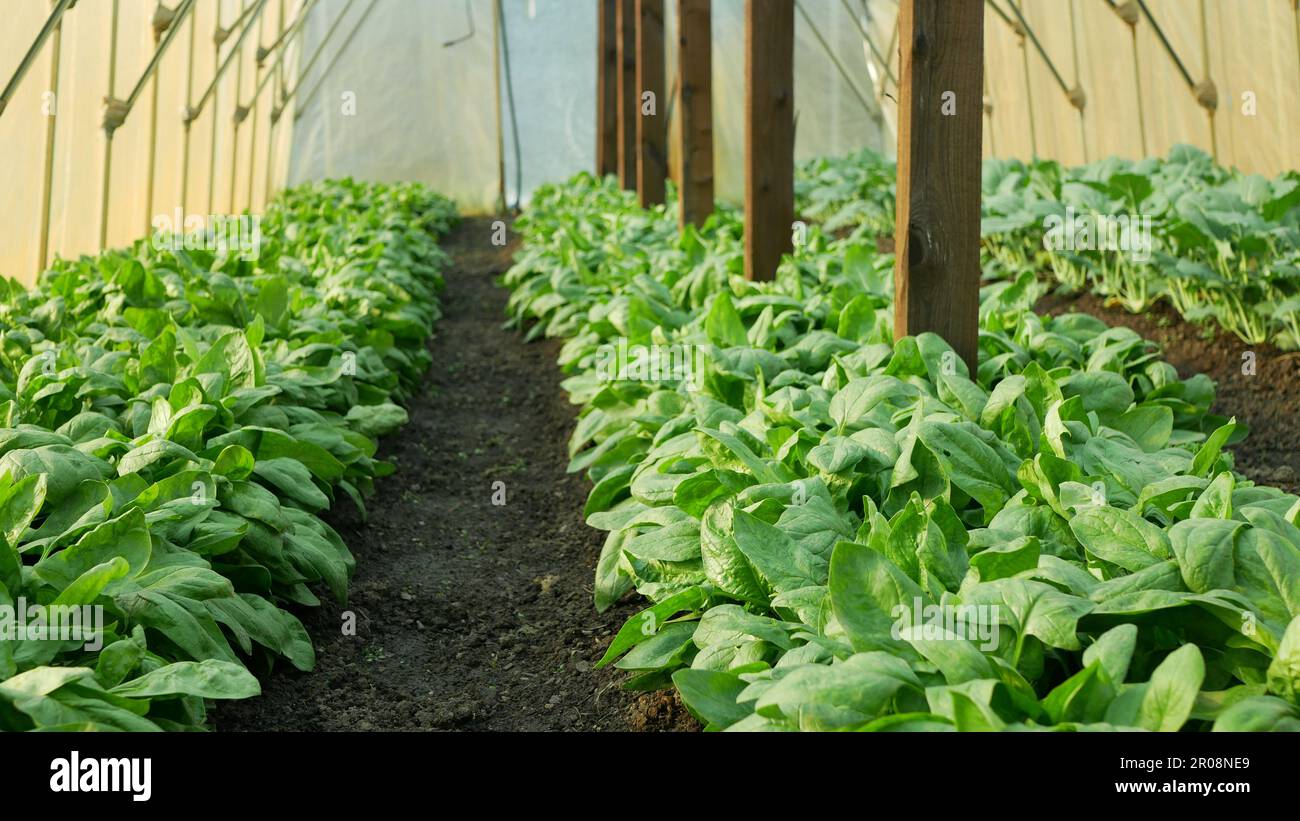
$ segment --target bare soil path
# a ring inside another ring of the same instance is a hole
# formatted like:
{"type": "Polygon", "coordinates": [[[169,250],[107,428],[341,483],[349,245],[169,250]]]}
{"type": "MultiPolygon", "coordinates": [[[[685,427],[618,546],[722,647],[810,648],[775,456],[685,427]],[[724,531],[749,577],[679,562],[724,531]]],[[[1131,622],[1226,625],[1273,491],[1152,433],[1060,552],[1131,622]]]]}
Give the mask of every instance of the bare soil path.
{"type": "Polygon", "coordinates": [[[516,333],[502,329],[506,292],[493,282],[509,264],[514,248],[493,246],[489,219],[465,220],[442,244],[452,257],[424,389],[409,406],[410,424],[380,444],[380,456],[397,464],[397,473],[378,482],[366,522],[347,510],[330,518],[358,559],[349,602],[299,612],[317,647],[318,668],[303,675],[285,667],[263,677],[263,696],[222,706],[212,719],[217,730],[682,730],[697,726],[673,694],[632,694],[619,686],[625,676],[617,671],[592,669],[613,635],[635,608],[629,604],[598,615],[592,605],[592,578],[603,535],[586,527],[581,514],[588,487],[582,476],[566,474],[566,445],[576,414],[559,385],[556,341],[525,345],[516,333]],[[493,505],[494,482],[504,482],[505,505],[493,505]],[[346,613],[355,614],[356,635],[346,635],[342,627],[346,613]]]}

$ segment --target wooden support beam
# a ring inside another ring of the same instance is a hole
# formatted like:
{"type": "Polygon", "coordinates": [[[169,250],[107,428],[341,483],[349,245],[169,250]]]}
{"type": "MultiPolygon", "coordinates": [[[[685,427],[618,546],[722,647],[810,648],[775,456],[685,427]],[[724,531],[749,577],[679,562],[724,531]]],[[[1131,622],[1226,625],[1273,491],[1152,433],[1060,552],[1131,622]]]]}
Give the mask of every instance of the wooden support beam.
{"type": "Polygon", "coordinates": [[[618,90],[618,57],[616,15],[616,0],[596,0],[598,7],[597,99],[596,110],[596,173],[601,176],[618,173],[618,137],[617,132],[618,90]]]}
{"type": "Polygon", "coordinates": [[[746,279],[772,280],[782,254],[791,251],[794,214],[793,179],[794,116],[793,53],[794,29],[794,0],[745,0],[745,159],[745,195],[744,258],[746,279]]]}
{"type": "Polygon", "coordinates": [[[929,331],[941,335],[975,374],[977,364],[980,269],[980,223],[983,39],[983,0],[901,0],[899,15],[901,72],[899,93],[895,292],[895,338],[929,331]]]}
{"type": "Polygon", "coordinates": [[[681,93],[677,134],[680,163],[680,225],[701,225],[714,210],[714,186],[711,69],[711,0],[677,0],[678,52],[678,80],[681,93]]]}
{"type": "Polygon", "coordinates": [[[637,190],[641,207],[648,207],[663,203],[665,198],[665,181],[667,170],[667,153],[666,100],[664,96],[664,27],[663,0],[636,0],[637,23],[636,34],[637,135],[637,190]]]}
{"type": "Polygon", "coordinates": [[[636,132],[637,110],[635,38],[636,20],[635,0],[616,0],[616,35],[618,76],[616,137],[618,145],[617,170],[621,186],[628,190],[636,190],[636,132]]]}

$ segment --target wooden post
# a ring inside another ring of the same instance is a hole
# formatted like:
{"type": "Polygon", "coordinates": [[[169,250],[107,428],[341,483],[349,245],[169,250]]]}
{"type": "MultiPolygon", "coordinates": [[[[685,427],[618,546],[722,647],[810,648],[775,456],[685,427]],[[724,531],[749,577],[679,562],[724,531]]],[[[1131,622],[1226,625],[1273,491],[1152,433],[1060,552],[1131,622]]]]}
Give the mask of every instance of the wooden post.
{"type": "Polygon", "coordinates": [[[744,258],[746,279],[772,280],[782,255],[791,250],[794,213],[793,194],[794,96],[793,75],[794,0],[745,0],[745,195],[744,258]]]}
{"type": "Polygon", "coordinates": [[[667,168],[666,135],[666,101],[663,96],[664,84],[664,37],[663,0],[636,0],[637,24],[636,33],[637,139],[637,189],[641,207],[648,207],[663,203],[665,198],[665,180],[667,168]]]}
{"type": "Polygon", "coordinates": [[[618,137],[617,132],[618,90],[618,57],[616,15],[616,0],[596,0],[598,5],[598,41],[596,136],[596,170],[598,175],[616,174],[618,170],[618,137]]]}
{"type": "Polygon", "coordinates": [[[680,223],[683,228],[688,224],[701,225],[714,210],[714,186],[711,75],[711,0],[677,0],[678,49],[678,75],[681,92],[678,153],[680,160],[680,223]]]}
{"type": "Polygon", "coordinates": [[[930,331],[944,337],[975,375],[978,349],[983,43],[983,0],[901,0],[899,13],[901,66],[899,94],[895,293],[895,338],[930,331]]]}
{"type": "Polygon", "coordinates": [[[635,25],[636,19],[635,0],[616,0],[616,31],[618,76],[617,101],[617,171],[621,186],[628,190],[636,190],[636,126],[637,110],[635,39],[635,25]]]}

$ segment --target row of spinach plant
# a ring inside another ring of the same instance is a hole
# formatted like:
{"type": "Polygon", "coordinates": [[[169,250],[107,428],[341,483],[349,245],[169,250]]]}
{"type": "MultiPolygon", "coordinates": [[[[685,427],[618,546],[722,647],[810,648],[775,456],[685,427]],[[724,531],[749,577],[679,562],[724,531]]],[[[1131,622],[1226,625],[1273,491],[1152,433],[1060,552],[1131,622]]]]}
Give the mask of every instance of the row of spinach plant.
{"type": "Polygon", "coordinates": [[[314,647],[301,623],[284,606],[320,604],[312,588],[325,587],[342,602],[355,561],[341,537],[317,515],[341,499],[358,505],[392,465],[376,458],[376,438],[406,422],[402,406],[430,361],[425,344],[436,316],[444,256],[435,243],[456,218],[452,202],[418,185],[377,185],[343,180],[302,186],[283,192],[260,219],[261,243],[221,248],[214,232],[139,240],[133,247],[56,263],[31,291],[9,280],[0,285],[0,610],[6,617],[0,648],[0,730],[184,730],[204,727],[208,700],[251,697],[260,691],[254,672],[284,661],[303,671],[314,665],[314,647]]]}
{"type": "MultiPolygon", "coordinates": [[[[1176,146],[1167,157],[1131,161],[1113,157],[1070,169],[1052,160],[986,159],[983,169],[981,233],[986,256],[986,275],[1014,277],[1026,270],[1045,272],[1067,292],[1091,291],[1133,313],[1146,312],[1156,301],[1166,301],[1188,322],[1217,324],[1251,346],[1269,342],[1284,350],[1300,350],[1300,173],[1290,171],[1271,178],[1222,168],[1205,152],[1190,146],[1176,146]]],[[[801,212],[833,231],[852,232],[869,243],[894,233],[894,163],[869,150],[843,157],[817,160],[802,166],[798,183],[801,212]]]]}
{"type": "Polygon", "coordinates": [[[974,373],[934,334],[892,339],[892,261],[857,235],[834,239],[815,226],[769,284],[743,280],[741,227],[734,213],[719,211],[700,229],[677,230],[670,210],[643,210],[613,182],[580,175],[562,185],[543,187],[518,223],[525,245],[502,282],[511,288],[510,321],[530,334],[563,338],[564,387],[582,411],[569,444],[570,470],[584,472],[594,484],[584,511],[588,525],[608,533],[595,575],[595,606],[603,610],[632,592],[649,602],[619,630],[602,661],[632,672],[629,687],[675,687],[690,710],[711,730],[1300,729],[1300,499],[1236,475],[1228,446],[1246,431],[1211,412],[1216,386],[1203,374],[1182,380],[1151,342],[1083,314],[1038,317],[1029,308],[1046,287],[1028,270],[982,288],[979,366],[974,373]]]}

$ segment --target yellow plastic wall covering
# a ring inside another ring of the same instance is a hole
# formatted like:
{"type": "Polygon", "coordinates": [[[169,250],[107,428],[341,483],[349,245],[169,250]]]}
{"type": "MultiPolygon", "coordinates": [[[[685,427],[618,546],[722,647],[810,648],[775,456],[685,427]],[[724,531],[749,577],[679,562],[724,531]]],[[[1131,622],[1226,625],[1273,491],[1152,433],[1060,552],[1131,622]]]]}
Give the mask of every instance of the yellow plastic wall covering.
{"type": "MultiPolygon", "coordinates": [[[[490,211],[497,200],[497,99],[493,89],[492,0],[382,0],[368,17],[369,0],[355,1],[305,78],[296,74],[324,38],[348,0],[319,0],[307,14],[300,38],[287,38],[284,87],[318,91],[294,102],[271,131],[272,83],[238,129],[238,148],[231,146],[238,80],[239,102],[247,105],[260,78],[255,62],[257,43],[269,46],[295,18],[303,0],[269,0],[244,48],[191,128],[186,202],[180,202],[186,80],[192,58],[191,100],[197,100],[214,76],[214,26],[231,24],[252,0],[198,0],[190,21],[176,41],[161,62],[153,207],[146,196],[151,87],[114,138],[107,240],[114,246],[140,237],[152,212],[209,214],[263,208],[269,187],[332,176],[426,181],[454,198],[467,213],[490,211]]],[[[1140,156],[1143,131],[1150,154],[1163,154],[1180,141],[1216,151],[1222,164],[1269,175],[1300,167],[1300,33],[1294,0],[1206,0],[1203,31],[1200,0],[1144,0],[1195,82],[1202,82],[1207,64],[1218,95],[1213,127],[1144,16],[1136,25],[1138,73],[1128,26],[1104,0],[996,0],[1009,17],[1014,1],[1068,86],[1080,85],[1087,99],[1082,120],[1039,54],[990,9],[985,14],[986,87],[985,154],[1029,158],[1035,143],[1040,156],[1074,164],[1110,155],[1140,156]],[[1140,80],[1144,117],[1139,125],[1135,84],[1140,80]]],[[[594,158],[595,0],[502,0],[520,141],[522,192],[516,192],[512,118],[502,115],[508,199],[591,166],[594,158]]],[[[893,153],[897,88],[860,34],[864,28],[897,73],[897,0],[798,0],[804,14],[796,15],[797,159],[869,147],[893,153]]],[[[50,253],[67,256],[97,251],[104,140],[101,124],[108,72],[110,0],[80,0],[64,17],[50,210],[50,253]]],[[[0,122],[0,272],[30,283],[37,269],[51,51],[48,42],[0,122]]],[[[742,193],[743,0],[713,0],[716,185],[720,199],[738,202],[742,193]]],[[[120,0],[116,79],[118,96],[127,94],[153,53],[152,0],[120,0]]],[[[0,82],[6,82],[50,12],[49,0],[10,0],[0,35],[0,82]]],[[[661,109],[675,128],[675,2],[665,2],[668,77],[661,109]]]]}
{"type": "MultiPolygon", "coordinates": [[[[1219,161],[1247,172],[1271,175],[1300,167],[1300,53],[1293,0],[1205,0],[1210,73],[1219,101],[1214,115],[1219,161]],[[1243,93],[1254,93],[1254,115],[1243,111],[1243,93]]],[[[1018,0],[1023,13],[1068,84],[1080,81],[1088,98],[1083,121],[1090,160],[1109,155],[1142,156],[1132,49],[1127,25],[1101,0],[1018,0]],[[1074,5],[1079,41],[1079,79],[1074,76],[1068,4],[1074,5]]],[[[1029,157],[1026,105],[1034,106],[1040,155],[1071,164],[1084,161],[1077,114],[1040,59],[1030,54],[1030,93],[1026,96],[1017,36],[991,13],[986,20],[986,60],[999,155],[1029,157]]],[[[1162,156],[1176,143],[1189,143],[1214,152],[1208,117],[1144,17],[1137,25],[1138,56],[1148,153],[1162,156]]],[[[1199,0],[1144,0],[1195,82],[1205,80],[1199,0]]]]}
{"type": "MultiPolygon", "coordinates": [[[[213,36],[219,14],[224,26],[240,15],[240,0],[198,0],[126,120],[114,135],[106,244],[119,247],[144,235],[157,214],[227,214],[250,207],[256,212],[265,206],[268,151],[271,138],[269,89],[239,129],[240,144],[234,159],[235,202],[229,198],[236,72],[233,64],[218,86],[215,99],[191,125],[187,202],[180,200],[187,71],[192,57],[194,102],[214,77],[213,36]],[[154,82],[159,85],[152,203],[146,191],[154,82]],[[213,209],[208,210],[209,166],[214,115],[218,125],[213,209]],[[256,179],[250,200],[249,174],[256,179]],[[195,27],[191,54],[191,26],[195,27]]],[[[45,136],[49,116],[55,117],[49,239],[50,258],[98,252],[105,136],[102,125],[108,86],[112,1],[80,0],[62,18],[58,98],[50,94],[53,48],[47,42],[0,121],[0,273],[31,284],[39,264],[45,136]]],[[[124,99],[143,73],[155,50],[152,0],[120,0],[113,93],[124,99]]],[[[6,82],[49,14],[47,0],[13,0],[4,4],[5,24],[0,29],[0,83],[6,82]]],[[[291,23],[302,0],[269,0],[263,14],[259,41],[268,46],[276,39],[282,11],[291,23]]],[[[243,99],[250,99],[258,76],[255,64],[259,34],[256,22],[240,54],[243,99]]],[[[272,169],[273,186],[282,186],[293,123],[287,116],[276,127],[278,169],[272,169]]],[[[298,45],[290,44],[290,71],[298,45]]],[[[167,0],[168,8],[177,8],[179,0],[167,0]]],[[[222,57],[236,37],[229,37],[222,57]]]]}

